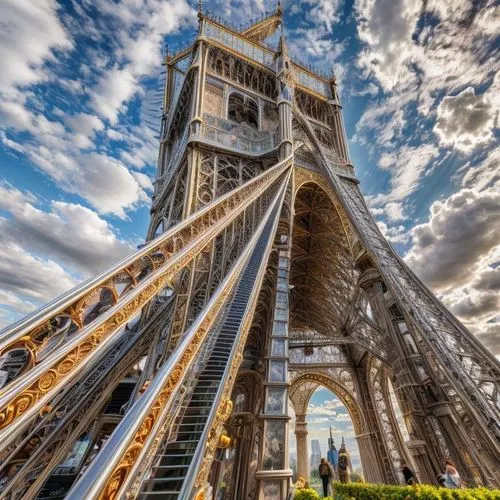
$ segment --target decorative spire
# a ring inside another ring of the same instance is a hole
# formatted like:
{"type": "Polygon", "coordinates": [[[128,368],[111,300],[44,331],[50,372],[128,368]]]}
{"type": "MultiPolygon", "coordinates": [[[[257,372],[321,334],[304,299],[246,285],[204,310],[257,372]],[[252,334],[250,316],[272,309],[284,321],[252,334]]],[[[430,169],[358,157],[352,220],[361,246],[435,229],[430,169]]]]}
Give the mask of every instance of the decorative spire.
{"type": "Polygon", "coordinates": [[[198,0],[198,15],[200,18],[203,14],[203,0],[198,0]]]}
{"type": "Polygon", "coordinates": [[[276,11],[276,13],[278,16],[282,16],[283,11],[282,8],[281,2],[282,1],[278,0],[276,11]]]}
{"type": "Polygon", "coordinates": [[[278,50],[278,53],[281,54],[282,58],[287,58],[288,56],[288,50],[287,46],[284,32],[282,31],[280,38],[278,50]]]}

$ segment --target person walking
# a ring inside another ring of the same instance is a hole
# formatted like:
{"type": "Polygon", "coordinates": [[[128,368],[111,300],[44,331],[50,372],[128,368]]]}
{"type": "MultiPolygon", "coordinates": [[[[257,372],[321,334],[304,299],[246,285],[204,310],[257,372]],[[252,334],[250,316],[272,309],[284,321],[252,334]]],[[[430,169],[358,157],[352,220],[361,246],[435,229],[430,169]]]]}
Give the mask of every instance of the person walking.
{"type": "Polygon", "coordinates": [[[458,489],[462,487],[462,481],[458,472],[454,464],[450,459],[445,462],[445,471],[443,475],[444,479],[443,487],[453,489],[458,489]]]}
{"type": "Polygon", "coordinates": [[[400,469],[404,477],[405,483],[408,485],[414,485],[416,481],[415,476],[413,472],[409,467],[407,463],[403,462],[400,469]]]}
{"type": "Polygon", "coordinates": [[[323,497],[327,497],[328,495],[328,488],[330,480],[332,476],[332,473],[330,465],[326,462],[325,458],[321,458],[321,461],[319,467],[319,475],[322,481],[323,489],[323,497]]]}

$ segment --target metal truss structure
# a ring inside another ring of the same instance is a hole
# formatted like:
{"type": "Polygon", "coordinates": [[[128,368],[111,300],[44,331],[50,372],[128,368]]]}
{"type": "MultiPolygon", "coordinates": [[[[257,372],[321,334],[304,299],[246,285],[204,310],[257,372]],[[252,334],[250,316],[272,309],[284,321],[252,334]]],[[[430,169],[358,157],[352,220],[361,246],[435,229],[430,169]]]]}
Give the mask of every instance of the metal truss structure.
{"type": "Polygon", "coordinates": [[[1,368],[8,376],[0,392],[0,496],[7,499],[58,498],[82,499],[167,498],[286,499],[292,472],[288,465],[289,403],[295,411],[299,474],[308,475],[306,414],[310,397],[319,385],[334,391],[348,408],[357,438],[366,481],[400,484],[400,463],[405,460],[413,466],[420,481],[433,483],[446,458],[453,458],[466,482],[494,486],[500,485],[500,364],[453,316],[399,258],[377,228],[362,197],[348,151],[335,78],[322,77],[289,58],[283,33],[274,48],[265,44],[282,26],[281,8],[241,31],[199,12],[199,33],[191,47],[166,58],[167,76],[158,167],[147,245],[109,269],[0,333],[1,368]],[[406,433],[401,432],[390,395],[394,394],[403,414],[406,433]]]}

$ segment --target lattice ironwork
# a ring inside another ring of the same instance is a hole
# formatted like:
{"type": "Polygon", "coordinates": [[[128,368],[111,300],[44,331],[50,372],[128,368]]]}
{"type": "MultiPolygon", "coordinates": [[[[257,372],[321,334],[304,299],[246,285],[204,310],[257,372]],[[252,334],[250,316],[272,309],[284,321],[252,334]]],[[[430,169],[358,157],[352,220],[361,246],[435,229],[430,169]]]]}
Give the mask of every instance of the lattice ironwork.
{"type": "Polygon", "coordinates": [[[405,265],[378,230],[363,199],[348,154],[336,83],[291,61],[283,36],[276,51],[264,46],[264,40],[282,24],[280,8],[257,23],[238,31],[200,13],[200,32],[192,46],[166,58],[167,78],[158,169],[147,242],[138,252],[0,334],[1,361],[8,379],[0,391],[0,473],[15,464],[19,471],[3,485],[7,498],[35,497],[51,474],[72,471],[75,482],[69,498],[113,498],[125,492],[132,498],[161,485],[157,467],[172,444],[186,451],[183,475],[172,476],[181,495],[199,500],[224,480],[229,483],[227,492],[251,500],[264,496],[270,500],[286,498],[289,479],[287,448],[288,396],[300,420],[300,437],[304,437],[307,408],[312,392],[321,385],[335,392],[347,407],[352,419],[367,480],[398,483],[400,460],[412,462],[421,482],[433,481],[445,458],[456,460],[466,481],[499,486],[500,367],[496,359],[457,321],[405,265]],[[104,409],[124,380],[132,380],[133,388],[118,413],[109,421],[104,409]],[[76,467],[66,468],[65,456],[85,441],[82,436],[92,436],[93,450],[76,467]],[[195,427],[196,440],[183,438],[193,400],[209,409],[195,427]],[[391,404],[399,404],[408,430],[404,443],[391,404]],[[221,462],[222,449],[237,443],[221,462]],[[389,376],[396,399],[390,401],[389,376]],[[200,380],[208,389],[200,393],[200,380]]]}

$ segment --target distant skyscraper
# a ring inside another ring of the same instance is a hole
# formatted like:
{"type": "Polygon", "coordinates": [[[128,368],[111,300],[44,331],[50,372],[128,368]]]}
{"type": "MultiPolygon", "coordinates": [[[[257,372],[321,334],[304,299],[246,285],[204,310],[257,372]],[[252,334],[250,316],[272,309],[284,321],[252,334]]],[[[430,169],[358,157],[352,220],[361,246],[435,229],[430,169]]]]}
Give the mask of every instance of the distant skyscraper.
{"type": "Polygon", "coordinates": [[[319,464],[322,457],[321,452],[320,441],[314,438],[311,442],[311,450],[310,463],[311,469],[317,468],[319,464]]]}
{"type": "Polygon", "coordinates": [[[328,439],[328,446],[327,459],[328,461],[332,466],[335,472],[337,470],[338,460],[338,451],[335,446],[331,426],[330,427],[330,436],[328,439]]]}

